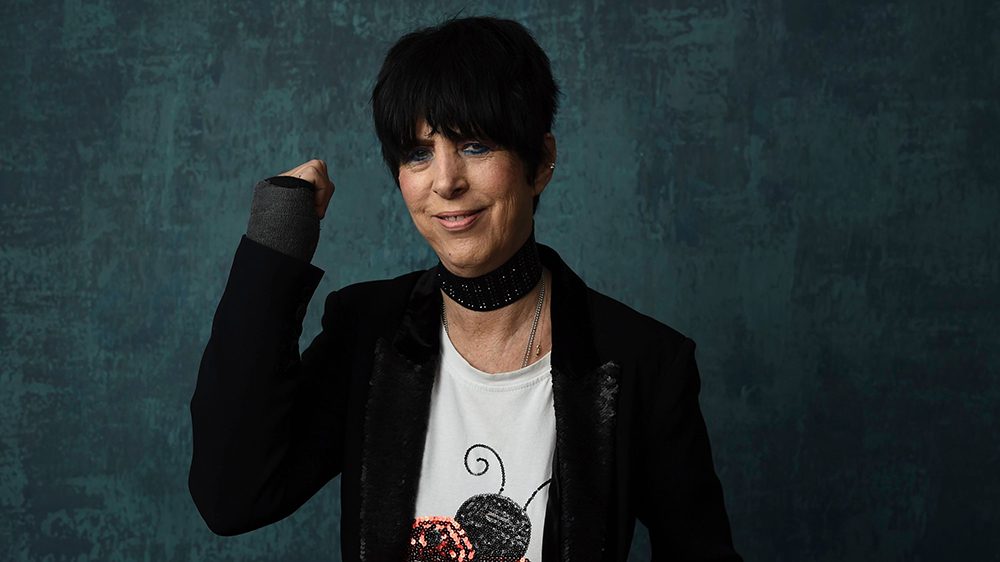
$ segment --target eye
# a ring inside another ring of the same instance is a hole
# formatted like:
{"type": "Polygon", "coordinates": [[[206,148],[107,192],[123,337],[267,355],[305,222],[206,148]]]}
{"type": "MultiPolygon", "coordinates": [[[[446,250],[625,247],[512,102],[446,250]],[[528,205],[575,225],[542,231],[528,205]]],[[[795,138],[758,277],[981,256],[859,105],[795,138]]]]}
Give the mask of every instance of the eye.
{"type": "Polygon", "coordinates": [[[466,154],[475,155],[482,155],[487,153],[491,151],[490,147],[484,144],[474,141],[464,144],[462,149],[466,154]]]}
{"type": "Polygon", "coordinates": [[[405,155],[405,163],[419,163],[428,160],[431,156],[431,151],[424,147],[416,147],[405,155]]]}

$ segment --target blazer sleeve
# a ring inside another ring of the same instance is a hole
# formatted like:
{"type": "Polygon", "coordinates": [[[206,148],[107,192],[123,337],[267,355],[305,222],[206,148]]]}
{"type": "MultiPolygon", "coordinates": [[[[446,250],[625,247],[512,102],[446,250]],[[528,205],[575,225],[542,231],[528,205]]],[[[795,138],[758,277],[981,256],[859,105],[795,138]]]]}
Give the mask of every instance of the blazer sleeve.
{"type": "Polygon", "coordinates": [[[679,346],[665,346],[661,348],[677,350],[674,357],[664,357],[653,380],[648,382],[643,417],[644,450],[650,453],[641,470],[637,498],[637,517],[649,530],[653,560],[717,561],[742,561],[733,546],[729,521],[725,508],[722,487],[714,469],[709,439],[699,404],[700,378],[695,359],[695,342],[686,336],[679,346]]]}
{"type": "Polygon", "coordinates": [[[338,379],[350,370],[351,324],[335,291],[326,298],[321,331],[300,357],[298,341],[307,306],[324,272],[310,263],[286,255],[243,236],[237,249],[226,286],[214,316],[210,337],[201,360],[196,388],[190,404],[193,435],[193,452],[189,476],[189,492],[210,530],[220,535],[233,535],[253,530],[281,519],[292,513],[341,470],[342,431],[348,384],[338,379]]]}

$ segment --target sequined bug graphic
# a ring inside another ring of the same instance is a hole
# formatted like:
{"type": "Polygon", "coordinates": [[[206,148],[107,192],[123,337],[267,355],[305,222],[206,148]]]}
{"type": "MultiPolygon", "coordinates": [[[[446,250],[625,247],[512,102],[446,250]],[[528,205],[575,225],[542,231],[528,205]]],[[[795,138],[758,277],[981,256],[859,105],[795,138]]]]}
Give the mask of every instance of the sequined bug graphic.
{"type": "Polygon", "coordinates": [[[501,470],[501,485],[497,493],[478,494],[471,497],[462,504],[454,517],[419,517],[414,521],[411,534],[408,562],[480,561],[485,562],[529,562],[525,557],[531,534],[531,524],[527,514],[527,507],[543,487],[550,483],[551,479],[545,481],[534,491],[523,506],[502,494],[506,485],[506,473],[501,457],[493,448],[483,444],[474,444],[466,450],[464,461],[466,471],[475,476],[481,476],[490,469],[489,460],[480,456],[475,459],[483,468],[477,472],[472,469],[469,463],[471,452],[478,448],[486,449],[496,457],[501,470]]]}

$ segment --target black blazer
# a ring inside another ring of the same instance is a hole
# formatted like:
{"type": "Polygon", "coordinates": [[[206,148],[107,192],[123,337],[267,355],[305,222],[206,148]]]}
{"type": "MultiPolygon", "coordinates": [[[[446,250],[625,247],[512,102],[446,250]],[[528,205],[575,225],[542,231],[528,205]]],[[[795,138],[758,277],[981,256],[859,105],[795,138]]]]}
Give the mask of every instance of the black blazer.
{"type": "MultiPolygon", "coordinates": [[[[408,548],[438,351],[441,297],[431,268],[387,280],[357,283],[326,295],[321,332],[299,356],[298,343],[306,308],[325,271],[242,236],[205,348],[191,405],[194,449],[189,480],[191,495],[211,531],[223,535],[241,534],[287,517],[333,477],[342,475],[342,550],[344,560],[400,561],[408,548]]],[[[587,287],[553,250],[540,244],[541,261],[552,271],[552,378],[557,436],[553,481],[546,512],[543,540],[543,561],[626,561],[637,517],[648,527],[655,560],[741,560],[733,548],[721,487],[714,470],[707,433],[698,402],[700,382],[692,340],[669,327],[587,287]]]]}

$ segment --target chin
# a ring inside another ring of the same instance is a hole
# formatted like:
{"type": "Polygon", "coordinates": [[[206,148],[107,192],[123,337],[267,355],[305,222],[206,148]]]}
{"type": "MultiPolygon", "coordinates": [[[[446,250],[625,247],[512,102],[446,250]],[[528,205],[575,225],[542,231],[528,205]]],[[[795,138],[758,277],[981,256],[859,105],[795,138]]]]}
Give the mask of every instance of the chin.
{"type": "Polygon", "coordinates": [[[484,251],[483,245],[472,239],[456,241],[444,245],[438,255],[442,262],[454,273],[461,276],[477,276],[487,272],[491,267],[491,252],[484,251]]]}
{"type": "Polygon", "coordinates": [[[471,253],[458,253],[454,252],[447,256],[447,260],[442,260],[451,271],[457,275],[467,277],[478,276],[487,271],[488,264],[482,255],[471,253]]]}

